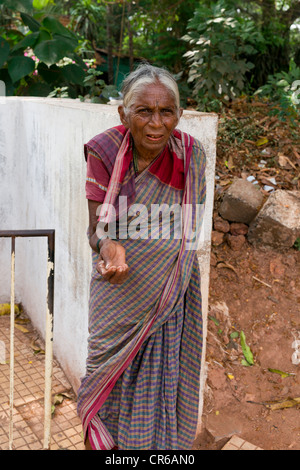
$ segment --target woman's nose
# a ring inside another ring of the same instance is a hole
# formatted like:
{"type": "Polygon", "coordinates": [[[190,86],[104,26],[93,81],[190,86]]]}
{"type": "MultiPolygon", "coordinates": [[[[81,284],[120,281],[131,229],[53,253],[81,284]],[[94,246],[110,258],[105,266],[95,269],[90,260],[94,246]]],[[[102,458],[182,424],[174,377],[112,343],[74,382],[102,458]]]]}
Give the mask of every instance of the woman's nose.
{"type": "Polygon", "coordinates": [[[161,115],[159,111],[154,111],[151,116],[151,120],[150,122],[153,126],[157,127],[161,127],[162,125],[162,119],[161,115]]]}

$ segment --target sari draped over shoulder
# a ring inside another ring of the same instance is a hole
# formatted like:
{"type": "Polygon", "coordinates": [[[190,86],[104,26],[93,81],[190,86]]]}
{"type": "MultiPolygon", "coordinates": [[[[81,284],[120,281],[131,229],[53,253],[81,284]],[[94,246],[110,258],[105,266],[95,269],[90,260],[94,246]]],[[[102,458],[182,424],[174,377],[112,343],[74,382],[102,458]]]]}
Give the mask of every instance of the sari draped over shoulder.
{"type": "Polygon", "coordinates": [[[78,413],[82,421],[84,437],[88,437],[93,449],[106,450],[116,447],[126,450],[167,449],[190,449],[194,440],[198,418],[200,372],[202,349],[202,324],[200,274],[195,242],[201,222],[203,207],[205,199],[205,154],[199,141],[178,130],[174,131],[166,148],[146,170],[136,177],[133,164],[133,146],[131,134],[121,125],[97,136],[86,145],[87,173],[86,193],[88,199],[97,201],[107,208],[114,208],[111,214],[108,209],[99,215],[107,222],[118,220],[116,239],[124,246],[130,275],[123,285],[114,285],[101,281],[96,269],[97,253],[92,253],[93,264],[90,288],[88,354],[86,372],[78,392],[78,413]],[[167,215],[174,222],[173,231],[160,220],[167,215]],[[180,219],[173,217],[178,208],[182,209],[180,219]],[[120,204],[122,195],[127,205],[120,204]]]}

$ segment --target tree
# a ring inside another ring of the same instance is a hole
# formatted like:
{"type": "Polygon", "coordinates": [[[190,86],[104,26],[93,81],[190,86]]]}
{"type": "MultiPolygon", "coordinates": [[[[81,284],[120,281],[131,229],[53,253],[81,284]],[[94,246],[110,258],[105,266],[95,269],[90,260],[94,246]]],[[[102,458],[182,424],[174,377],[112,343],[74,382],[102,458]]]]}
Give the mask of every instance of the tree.
{"type": "Polygon", "coordinates": [[[46,0],[7,0],[3,10],[3,0],[0,0],[1,10],[10,21],[4,21],[0,26],[0,79],[5,82],[7,95],[14,95],[61,96],[63,91],[63,95],[72,98],[88,94],[92,89],[99,100],[106,103],[109,97],[104,95],[105,83],[99,79],[100,72],[88,70],[88,66],[79,55],[78,51],[81,38],[75,33],[61,24],[60,20],[48,14],[46,0]]]}
{"type": "Polygon", "coordinates": [[[189,81],[193,86],[194,95],[202,110],[218,110],[221,103],[232,99],[240,95],[246,86],[246,74],[255,66],[246,57],[257,53],[256,45],[263,41],[261,34],[257,32],[254,21],[238,15],[235,8],[227,9],[225,0],[220,0],[210,7],[199,5],[189,23],[187,33],[183,38],[190,46],[190,50],[185,54],[189,67],[189,81]]]}
{"type": "Polygon", "coordinates": [[[291,27],[300,16],[300,0],[250,0],[246,2],[243,0],[237,0],[235,3],[236,7],[240,9],[241,13],[250,18],[254,21],[264,38],[264,45],[255,56],[248,57],[255,64],[255,74],[252,78],[252,84],[255,89],[266,83],[269,75],[273,75],[282,71],[288,72],[291,57],[295,55],[300,43],[299,38],[299,33],[294,46],[294,52],[291,47],[291,27]]]}

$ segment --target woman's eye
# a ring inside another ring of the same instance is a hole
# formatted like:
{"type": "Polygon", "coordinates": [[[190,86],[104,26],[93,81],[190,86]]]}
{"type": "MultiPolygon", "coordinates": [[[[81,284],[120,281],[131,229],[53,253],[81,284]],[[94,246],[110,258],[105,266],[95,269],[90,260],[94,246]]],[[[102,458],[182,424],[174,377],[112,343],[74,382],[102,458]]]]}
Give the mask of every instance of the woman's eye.
{"type": "Polygon", "coordinates": [[[144,109],[140,109],[138,112],[139,114],[144,115],[150,115],[151,113],[152,112],[148,109],[146,108],[144,109]]]}

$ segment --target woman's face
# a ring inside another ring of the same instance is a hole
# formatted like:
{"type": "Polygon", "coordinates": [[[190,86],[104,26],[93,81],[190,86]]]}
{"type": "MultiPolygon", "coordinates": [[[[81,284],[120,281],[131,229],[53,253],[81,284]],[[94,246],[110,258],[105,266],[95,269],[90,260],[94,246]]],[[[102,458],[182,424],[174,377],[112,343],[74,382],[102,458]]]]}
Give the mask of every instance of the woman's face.
{"type": "Polygon", "coordinates": [[[173,95],[164,85],[159,83],[155,84],[147,85],[137,93],[134,103],[125,116],[123,105],[119,107],[119,112],[122,124],[131,131],[135,146],[140,157],[147,159],[153,159],[163,150],[172,132],[178,123],[183,109],[178,110],[173,95]]]}

